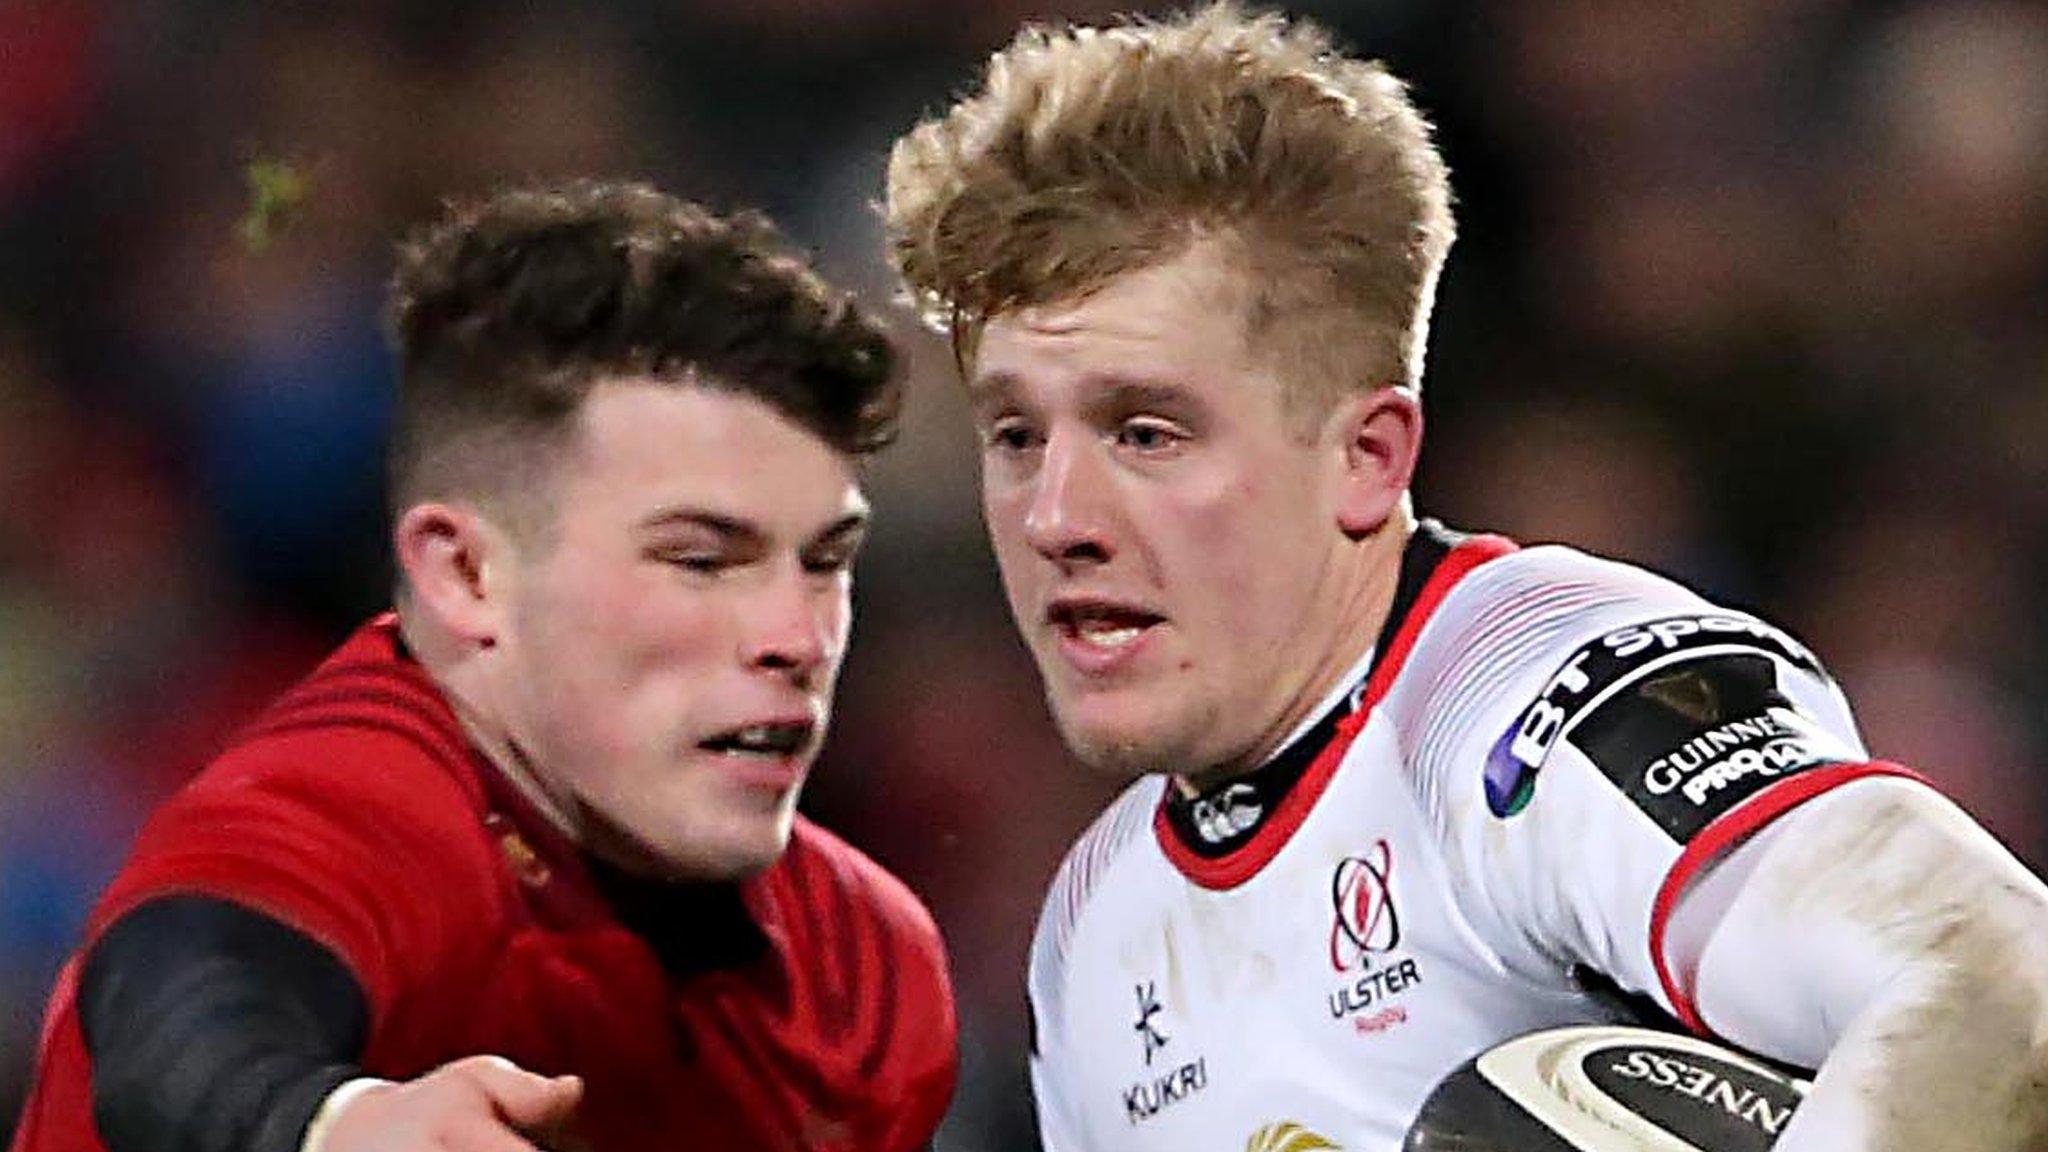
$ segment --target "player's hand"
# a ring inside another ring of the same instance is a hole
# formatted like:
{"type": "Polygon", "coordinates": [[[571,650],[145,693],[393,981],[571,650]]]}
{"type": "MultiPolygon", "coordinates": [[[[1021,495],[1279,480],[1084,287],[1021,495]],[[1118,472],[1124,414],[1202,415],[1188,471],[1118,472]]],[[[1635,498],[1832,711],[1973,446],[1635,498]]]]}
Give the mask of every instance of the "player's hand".
{"type": "Polygon", "coordinates": [[[583,1084],[576,1076],[546,1077],[526,1070],[499,1056],[476,1056],[454,1061],[411,1081],[368,1088],[347,1103],[331,1119],[314,1152],[554,1152],[550,1136],[565,1128],[582,1096],[583,1084]]]}

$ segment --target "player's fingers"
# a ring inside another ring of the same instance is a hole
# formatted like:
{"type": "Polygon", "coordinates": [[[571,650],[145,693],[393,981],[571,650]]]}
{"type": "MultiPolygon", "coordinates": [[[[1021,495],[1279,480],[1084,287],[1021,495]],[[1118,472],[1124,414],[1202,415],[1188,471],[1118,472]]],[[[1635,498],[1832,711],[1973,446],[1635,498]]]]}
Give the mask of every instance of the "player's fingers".
{"type": "Polygon", "coordinates": [[[566,1111],[556,1119],[522,1128],[521,1134],[547,1152],[593,1152],[589,1145],[576,1134],[572,1113],[566,1111]]]}
{"type": "Polygon", "coordinates": [[[571,1119],[583,1095],[583,1084],[580,1078],[570,1075],[551,1078],[541,1092],[516,1103],[501,1102],[500,1109],[506,1119],[521,1129],[547,1131],[566,1125],[571,1119]]]}
{"type": "Polygon", "coordinates": [[[446,1137],[439,1146],[449,1152],[546,1152],[543,1147],[524,1138],[502,1123],[494,1120],[480,1120],[463,1127],[446,1137]]]}
{"type": "Polygon", "coordinates": [[[473,1081],[484,1090],[498,1115],[517,1128],[525,1129],[560,1124],[569,1118],[582,1096],[582,1080],[572,1075],[549,1077],[528,1071],[500,1057],[481,1057],[465,1062],[473,1081]]]}

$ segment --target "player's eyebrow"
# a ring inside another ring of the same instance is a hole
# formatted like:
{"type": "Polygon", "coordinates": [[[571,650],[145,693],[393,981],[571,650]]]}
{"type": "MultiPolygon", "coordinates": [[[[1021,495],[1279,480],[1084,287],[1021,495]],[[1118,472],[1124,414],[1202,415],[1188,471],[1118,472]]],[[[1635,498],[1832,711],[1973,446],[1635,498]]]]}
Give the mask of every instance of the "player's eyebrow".
{"type": "Polygon", "coordinates": [[[864,535],[870,524],[870,513],[864,506],[849,512],[833,522],[811,538],[811,546],[834,544],[851,538],[857,540],[864,535]]]}
{"type": "Polygon", "coordinates": [[[1188,388],[1166,381],[1120,375],[1101,375],[1089,378],[1092,388],[1086,406],[1090,411],[1099,413],[1122,414],[1141,409],[1178,409],[1186,407],[1191,399],[1188,388]]]}
{"type": "MultiPolygon", "coordinates": [[[[770,537],[760,526],[748,520],[712,510],[692,507],[673,507],[659,510],[642,520],[639,528],[649,531],[678,527],[694,527],[709,530],[731,543],[765,547],[770,537]]],[[[838,517],[808,539],[807,546],[837,542],[865,532],[872,518],[869,510],[864,504],[838,517]]]]}
{"type": "Polygon", "coordinates": [[[639,528],[650,531],[668,528],[694,527],[708,530],[730,541],[756,544],[765,543],[766,535],[759,526],[748,520],[709,509],[686,506],[677,506],[659,509],[641,520],[639,528]]]}
{"type": "MultiPolygon", "coordinates": [[[[1145,408],[1182,408],[1190,404],[1190,393],[1185,386],[1172,380],[1115,373],[1092,373],[1085,378],[1088,386],[1084,407],[1093,414],[1122,413],[1145,408]]],[[[973,378],[968,385],[971,400],[978,413],[984,415],[1010,401],[1021,386],[1021,379],[1009,370],[996,370],[973,378]]]]}
{"type": "Polygon", "coordinates": [[[999,407],[1013,396],[1020,383],[1018,376],[1007,370],[978,373],[968,380],[966,387],[970,401],[979,414],[990,410],[999,407]]]}

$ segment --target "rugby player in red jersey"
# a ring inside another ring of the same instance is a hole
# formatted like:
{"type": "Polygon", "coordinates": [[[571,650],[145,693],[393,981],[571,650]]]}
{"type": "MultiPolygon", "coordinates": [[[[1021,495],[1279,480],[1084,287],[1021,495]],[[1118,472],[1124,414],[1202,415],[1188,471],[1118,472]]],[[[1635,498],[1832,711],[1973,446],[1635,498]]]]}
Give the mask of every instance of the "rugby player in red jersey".
{"type": "Polygon", "coordinates": [[[881,330],[750,216],[722,218],[641,185],[580,185],[507,193],[455,211],[404,247],[390,305],[402,379],[393,460],[397,611],[369,623],[151,818],[55,992],[16,1152],[518,1152],[530,1149],[910,1150],[927,1146],[954,1086],[955,1021],[941,939],[917,898],[876,864],[794,812],[824,732],[849,629],[851,568],[868,520],[858,466],[891,436],[900,396],[895,351],[881,330]]]}

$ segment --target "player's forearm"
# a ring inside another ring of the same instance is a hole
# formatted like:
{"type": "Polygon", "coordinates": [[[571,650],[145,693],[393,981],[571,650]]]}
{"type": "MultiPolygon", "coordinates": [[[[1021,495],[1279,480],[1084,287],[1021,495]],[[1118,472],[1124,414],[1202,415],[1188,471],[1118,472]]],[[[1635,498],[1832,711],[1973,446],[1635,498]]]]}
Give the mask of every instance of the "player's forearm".
{"type": "Polygon", "coordinates": [[[2044,1046],[2044,1001],[2035,975],[2016,971],[2010,961],[2020,958],[2000,943],[1987,964],[1932,965],[1899,982],[1894,994],[1871,1006],[1854,1021],[1824,1065],[1809,1096],[1776,1147],[1785,1152],[2015,1152],[2048,1147],[2048,1049],[2044,1046]]]}
{"type": "Polygon", "coordinates": [[[325,949],[274,920],[220,900],[176,896],[146,904],[116,922],[94,948],[82,977],[78,1008],[93,1066],[94,1119],[110,1152],[296,1152],[309,1121],[335,1086],[358,1074],[351,1062],[360,1046],[368,1015],[351,976],[325,949]]]}
{"type": "Polygon", "coordinates": [[[1736,1042],[1771,1055],[1802,1059],[1810,1048],[1827,1054],[1812,1092],[1777,1146],[1785,1152],[1991,1152],[2048,1147],[2048,943],[2048,889],[1954,806],[1921,786],[1897,780],[1861,782],[1792,815],[1730,907],[1699,962],[1700,1006],[1707,1022],[1736,1042]]]}

